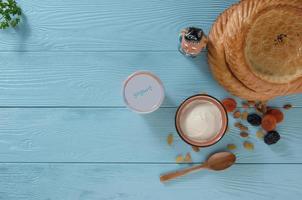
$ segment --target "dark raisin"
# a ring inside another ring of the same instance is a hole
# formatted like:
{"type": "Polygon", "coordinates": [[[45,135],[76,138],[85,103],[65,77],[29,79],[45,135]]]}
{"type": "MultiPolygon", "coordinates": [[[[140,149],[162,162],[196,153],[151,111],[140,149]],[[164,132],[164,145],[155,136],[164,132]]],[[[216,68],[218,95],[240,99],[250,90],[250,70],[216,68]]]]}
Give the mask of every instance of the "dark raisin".
{"type": "Polygon", "coordinates": [[[269,131],[264,137],[264,142],[269,145],[277,143],[280,139],[280,134],[276,131],[269,131]]]}
{"type": "Polygon", "coordinates": [[[262,119],[259,115],[254,113],[255,114],[249,114],[247,118],[247,120],[251,125],[255,126],[259,126],[261,123],[262,119]]]}

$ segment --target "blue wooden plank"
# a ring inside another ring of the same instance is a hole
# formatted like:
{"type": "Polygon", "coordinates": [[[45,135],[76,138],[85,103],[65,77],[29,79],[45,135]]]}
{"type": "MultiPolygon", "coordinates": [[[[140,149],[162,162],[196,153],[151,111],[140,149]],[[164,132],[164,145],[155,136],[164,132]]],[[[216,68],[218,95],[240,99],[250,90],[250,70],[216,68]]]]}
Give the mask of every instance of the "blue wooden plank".
{"type": "Polygon", "coordinates": [[[239,136],[239,130],[234,127],[235,120],[230,116],[230,130],[222,140],[212,147],[203,149],[198,153],[193,152],[190,146],[183,142],[175,132],[174,123],[175,108],[165,108],[146,116],[141,116],[122,108],[118,109],[105,108],[101,109],[84,109],[79,108],[65,109],[1,109],[0,116],[0,162],[120,162],[175,163],[175,156],[191,152],[194,162],[199,162],[205,159],[209,154],[219,150],[226,150],[227,144],[234,143],[239,147],[235,152],[240,163],[302,163],[302,141],[300,116],[302,111],[300,107],[285,112],[285,120],[278,128],[282,138],[277,145],[268,146],[261,140],[257,139],[255,135],[257,129],[250,126],[250,138],[244,139],[239,136]],[[255,151],[246,151],[242,145],[245,140],[251,141],[255,146],[255,151]],[[169,133],[173,133],[175,142],[172,146],[168,146],[166,138],[169,133]]]}
{"type": "MultiPolygon", "coordinates": [[[[1,69],[0,78],[0,106],[124,106],[121,95],[122,83],[127,76],[137,70],[149,70],[157,74],[162,80],[165,86],[167,98],[163,106],[176,106],[187,97],[200,92],[205,92],[221,99],[230,95],[223,88],[219,86],[210,73],[205,52],[200,57],[193,59],[186,58],[177,52],[135,52],[113,53],[75,53],[36,52],[28,53],[9,52],[11,53],[0,53],[0,60],[1,69]]],[[[295,106],[302,107],[302,94],[283,98],[279,98],[271,104],[279,107],[286,103],[291,103],[295,106]]]]}
{"type": "Polygon", "coordinates": [[[15,30],[1,31],[0,44],[1,48],[0,51],[121,51],[146,50],[173,51],[177,49],[178,34],[183,27],[193,25],[203,27],[207,33],[211,25],[217,16],[225,9],[238,0],[201,0],[197,1],[193,0],[180,0],[176,1],[172,0],[163,1],[159,0],[93,0],[78,1],[70,0],[58,1],[50,0],[25,0],[27,1],[19,0],[19,3],[23,10],[25,17],[22,24],[15,30]]]}
{"type": "Polygon", "coordinates": [[[159,174],[180,168],[180,166],[172,165],[133,165],[111,164],[0,164],[0,199],[7,200],[42,200],[40,199],[55,200],[61,199],[68,200],[98,200],[102,199],[145,200],[152,200],[156,199],[161,200],[171,199],[180,200],[184,199],[223,200],[227,199],[238,200],[244,199],[249,200],[262,200],[273,199],[277,200],[292,199],[300,199],[302,192],[302,165],[273,165],[269,164],[265,165],[254,165],[250,164],[242,165],[236,165],[224,172],[213,172],[205,171],[193,174],[178,180],[165,184],[159,183],[159,174]]]}

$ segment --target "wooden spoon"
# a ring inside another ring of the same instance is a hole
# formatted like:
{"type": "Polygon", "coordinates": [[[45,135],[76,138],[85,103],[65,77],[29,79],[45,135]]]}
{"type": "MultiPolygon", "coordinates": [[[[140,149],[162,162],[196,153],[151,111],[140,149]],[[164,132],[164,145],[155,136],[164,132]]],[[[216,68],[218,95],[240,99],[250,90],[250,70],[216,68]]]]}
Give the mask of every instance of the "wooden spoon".
{"type": "Polygon", "coordinates": [[[202,169],[207,169],[217,171],[224,170],[228,168],[234,164],[236,160],[236,156],[233,154],[229,152],[220,152],[212,155],[211,155],[205,163],[188,168],[173,172],[160,176],[160,181],[163,182],[171,180],[181,176],[187,175],[187,174],[198,171],[202,169]]]}

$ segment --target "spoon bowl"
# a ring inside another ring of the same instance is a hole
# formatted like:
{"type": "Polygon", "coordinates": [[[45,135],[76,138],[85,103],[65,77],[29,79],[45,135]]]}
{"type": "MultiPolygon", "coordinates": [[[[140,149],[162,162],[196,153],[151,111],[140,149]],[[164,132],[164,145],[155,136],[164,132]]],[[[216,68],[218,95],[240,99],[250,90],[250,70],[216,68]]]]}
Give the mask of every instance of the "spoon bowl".
{"type": "Polygon", "coordinates": [[[236,156],[233,154],[229,152],[220,152],[212,155],[211,155],[205,163],[188,168],[173,172],[160,176],[160,181],[163,182],[171,180],[176,178],[182,176],[198,171],[202,169],[207,169],[211,170],[218,171],[224,170],[228,168],[234,164],[236,160],[236,156]]]}
{"type": "Polygon", "coordinates": [[[208,162],[207,160],[208,169],[216,171],[219,171],[224,170],[228,168],[234,164],[236,160],[236,156],[232,153],[228,152],[218,152],[220,153],[216,153],[209,157],[208,162]]]}

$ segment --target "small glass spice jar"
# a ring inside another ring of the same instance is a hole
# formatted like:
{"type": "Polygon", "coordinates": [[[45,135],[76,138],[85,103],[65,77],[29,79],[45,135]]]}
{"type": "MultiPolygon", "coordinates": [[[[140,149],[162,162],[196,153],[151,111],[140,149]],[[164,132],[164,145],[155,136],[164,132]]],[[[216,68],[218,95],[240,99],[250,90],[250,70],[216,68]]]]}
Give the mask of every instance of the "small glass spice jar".
{"type": "Polygon", "coordinates": [[[179,49],[181,53],[187,56],[195,57],[200,54],[202,50],[206,47],[208,41],[207,37],[204,33],[202,29],[194,27],[189,27],[182,30],[179,37],[180,37],[180,44],[179,49]]]}

